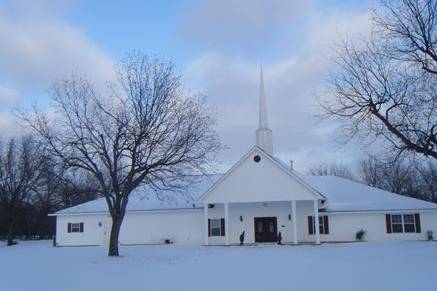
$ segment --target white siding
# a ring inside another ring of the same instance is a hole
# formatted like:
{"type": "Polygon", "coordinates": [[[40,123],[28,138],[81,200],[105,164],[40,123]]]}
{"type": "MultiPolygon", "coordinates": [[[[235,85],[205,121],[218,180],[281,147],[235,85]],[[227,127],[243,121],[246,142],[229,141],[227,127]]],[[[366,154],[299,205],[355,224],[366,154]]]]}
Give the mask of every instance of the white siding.
{"type": "MultiPolygon", "coordinates": [[[[121,228],[119,240],[120,244],[153,244],[162,243],[165,239],[169,239],[175,243],[182,244],[203,244],[203,210],[197,209],[198,210],[176,211],[144,212],[130,213],[126,214],[121,228]]],[[[99,215],[79,215],[57,216],[56,237],[58,246],[74,246],[97,245],[103,245],[109,243],[109,236],[112,223],[109,216],[103,214],[99,215]],[[75,223],[78,222],[84,222],[84,233],[68,233],[68,223],[75,223]]]]}
{"type": "Polygon", "coordinates": [[[245,202],[283,201],[300,200],[311,200],[319,198],[299,181],[281,168],[269,158],[258,150],[254,150],[242,160],[237,165],[230,173],[217,183],[203,199],[202,203],[219,203],[228,202],[232,203],[245,202]],[[261,156],[260,162],[256,163],[253,159],[257,155],[261,156]]]}
{"type": "Polygon", "coordinates": [[[97,245],[101,245],[104,243],[103,238],[103,234],[105,225],[104,222],[108,223],[109,217],[103,215],[87,215],[61,216],[57,216],[56,225],[56,239],[57,245],[62,246],[76,246],[97,245]],[[80,222],[84,223],[84,229],[83,233],[68,233],[68,223],[80,223],[80,222]],[[103,225],[99,227],[99,221],[103,225]]]}
{"type": "Polygon", "coordinates": [[[322,241],[355,241],[355,235],[358,230],[362,229],[366,231],[365,238],[366,241],[397,240],[422,240],[426,239],[426,232],[429,230],[433,231],[435,239],[437,235],[437,213],[421,213],[419,211],[411,212],[406,211],[401,214],[409,214],[420,213],[421,226],[421,233],[387,233],[386,226],[385,213],[366,213],[336,214],[329,215],[330,236],[322,236],[322,241]]]}
{"type": "Polygon", "coordinates": [[[203,209],[196,209],[198,210],[177,211],[130,213],[127,214],[123,222],[120,235],[120,243],[125,244],[154,244],[163,243],[165,239],[169,239],[173,242],[179,244],[203,244],[203,209]]]}
{"type": "MultiPolygon", "coordinates": [[[[204,218],[203,210],[149,212],[127,213],[121,228],[120,239],[120,244],[151,244],[162,243],[166,238],[178,244],[193,244],[202,245],[204,241],[204,218]]],[[[437,240],[437,213],[413,211],[404,213],[420,213],[421,223],[421,233],[386,233],[385,213],[341,213],[329,214],[329,235],[321,235],[321,242],[334,242],[355,241],[355,233],[362,228],[366,231],[365,240],[369,241],[388,240],[425,240],[427,231],[432,230],[437,240]]],[[[292,223],[287,216],[291,213],[291,202],[270,202],[268,203],[229,203],[230,230],[225,231],[230,234],[230,244],[238,244],[241,232],[245,230],[245,243],[254,243],[254,217],[277,217],[278,229],[282,234],[284,243],[292,243],[292,223]],[[244,221],[239,221],[241,215],[244,221]]],[[[57,245],[64,246],[102,245],[108,241],[111,222],[110,218],[105,215],[57,216],[57,245]],[[84,222],[84,233],[67,233],[67,227],[69,223],[84,222]],[[102,226],[98,226],[101,221],[102,226]]],[[[308,235],[308,216],[313,215],[313,201],[297,201],[297,230],[299,242],[314,242],[314,235],[308,235]]],[[[223,204],[216,204],[214,208],[209,209],[209,218],[224,218],[223,204]]],[[[209,244],[224,244],[224,237],[209,237],[209,244]]],[[[323,216],[327,213],[318,213],[323,216]]]]}

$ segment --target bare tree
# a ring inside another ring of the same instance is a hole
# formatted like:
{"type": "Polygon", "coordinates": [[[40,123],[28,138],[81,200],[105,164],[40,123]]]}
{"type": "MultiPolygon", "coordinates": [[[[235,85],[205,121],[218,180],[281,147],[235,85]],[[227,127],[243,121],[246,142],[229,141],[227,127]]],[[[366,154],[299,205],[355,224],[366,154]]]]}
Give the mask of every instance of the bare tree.
{"type": "Polygon", "coordinates": [[[0,151],[0,208],[5,218],[8,230],[7,235],[7,246],[15,244],[14,240],[15,232],[15,225],[19,212],[23,207],[24,203],[28,203],[39,179],[41,159],[39,153],[38,147],[34,141],[30,136],[26,136],[19,139],[10,139],[0,151]]]}
{"type": "Polygon", "coordinates": [[[374,187],[396,193],[409,196],[416,196],[416,187],[414,178],[415,174],[413,165],[407,161],[401,159],[383,160],[378,160],[373,157],[369,157],[368,159],[361,161],[360,166],[362,180],[368,185],[374,187]]]}
{"type": "Polygon", "coordinates": [[[436,0],[399,0],[391,1],[381,0],[382,9],[377,11],[374,18],[375,28],[374,34],[370,38],[353,43],[344,40],[337,55],[336,64],[330,75],[329,82],[333,99],[319,100],[327,116],[343,121],[346,137],[351,138],[357,135],[387,141],[391,150],[399,154],[406,152],[414,152],[437,159],[437,60],[436,55],[437,47],[437,27],[436,0]]]}
{"type": "Polygon", "coordinates": [[[40,169],[41,173],[37,182],[34,188],[33,193],[29,202],[33,208],[34,231],[40,238],[49,237],[52,232],[51,227],[53,223],[48,214],[54,213],[60,209],[72,206],[89,201],[96,198],[98,190],[94,182],[88,177],[84,173],[73,173],[47,153],[45,154],[42,153],[42,160],[40,169]]]}
{"type": "Polygon", "coordinates": [[[422,196],[433,202],[437,202],[437,163],[432,161],[427,161],[422,163],[418,163],[416,166],[417,176],[417,180],[419,180],[421,187],[421,192],[422,196]]]}
{"type": "Polygon", "coordinates": [[[408,62],[414,62],[428,73],[437,74],[437,1],[433,0],[400,0],[396,1],[384,0],[379,0],[382,7],[381,11],[374,10],[374,19],[378,29],[386,38],[388,47],[395,57],[408,62]]]}
{"type": "Polygon", "coordinates": [[[352,180],[356,179],[354,175],[350,169],[346,166],[342,164],[337,164],[333,163],[335,164],[323,165],[319,165],[315,166],[309,170],[310,174],[318,176],[335,176],[344,178],[352,180]]]}
{"type": "Polygon", "coordinates": [[[75,76],[55,83],[52,92],[56,110],[56,117],[50,121],[48,116],[38,112],[31,118],[25,118],[47,146],[50,153],[60,159],[67,167],[84,170],[92,175],[98,183],[100,193],[104,196],[112,219],[112,224],[108,256],[119,256],[118,243],[119,234],[131,193],[137,188],[147,183],[154,189],[183,187],[187,180],[182,178],[188,174],[203,172],[213,154],[217,152],[221,146],[216,134],[212,129],[214,121],[204,104],[204,98],[182,91],[181,76],[174,72],[174,67],[171,63],[156,59],[150,59],[141,53],[137,52],[129,55],[121,64],[117,72],[118,80],[109,86],[111,94],[99,94],[89,80],[75,76]]]}
{"type": "Polygon", "coordinates": [[[437,163],[432,160],[424,160],[408,157],[399,157],[387,159],[377,159],[374,157],[370,156],[366,159],[362,160],[359,167],[361,180],[367,185],[388,191],[404,195],[431,201],[435,201],[437,192],[437,163]]]}

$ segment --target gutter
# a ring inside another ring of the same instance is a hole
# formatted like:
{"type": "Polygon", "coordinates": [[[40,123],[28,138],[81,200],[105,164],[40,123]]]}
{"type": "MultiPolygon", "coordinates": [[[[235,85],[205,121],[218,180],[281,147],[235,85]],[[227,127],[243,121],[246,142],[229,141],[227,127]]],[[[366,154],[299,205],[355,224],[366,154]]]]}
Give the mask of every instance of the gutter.
{"type": "Polygon", "coordinates": [[[323,215],[324,213],[331,214],[356,214],[360,213],[367,214],[376,214],[395,213],[415,212],[426,213],[432,213],[437,212],[437,208],[433,209],[419,209],[415,208],[417,209],[392,209],[372,210],[348,210],[332,211],[326,210],[328,211],[319,212],[319,215],[323,215]]]}
{"type": "MultiPolygon", "coordinates": [[[[175,208],[159,209],[137,210],[127,210],[125,214],[145,213],[155,213],[166,212],[164,213],[173,212],[177,212],[194,211],[203,210],[203,207],[192,207],[190,208],[175,208]]],[[[109,215],[109,211],[105,210],[106,211],[83,211],[79,212],[63,213],[56,213],[50,214],[47,216],[67,216],[88,215],[100,215],[105,214],[109,215]]]]}

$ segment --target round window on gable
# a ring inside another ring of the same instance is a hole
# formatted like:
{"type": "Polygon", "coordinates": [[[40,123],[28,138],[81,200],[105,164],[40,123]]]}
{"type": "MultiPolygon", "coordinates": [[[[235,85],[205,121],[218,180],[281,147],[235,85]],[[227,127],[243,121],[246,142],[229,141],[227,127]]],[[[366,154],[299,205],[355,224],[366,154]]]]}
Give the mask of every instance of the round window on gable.
{"type": "Polygon", "coordinates": [[[256,163],[260,162],[261,158],[259,155],[255,155],[254,158],[253,158],[256,163]]]}

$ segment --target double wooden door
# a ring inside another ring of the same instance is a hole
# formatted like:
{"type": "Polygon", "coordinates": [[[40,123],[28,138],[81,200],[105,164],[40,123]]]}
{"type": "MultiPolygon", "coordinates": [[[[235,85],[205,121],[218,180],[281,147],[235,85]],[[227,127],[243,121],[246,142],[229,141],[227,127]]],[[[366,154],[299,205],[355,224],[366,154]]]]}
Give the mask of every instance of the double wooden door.
{"type": "Polygon", "coordinates": [[[255,217],[254,219],[255,235],[255,242],[277,242],[277,217],[255,217]]]}

